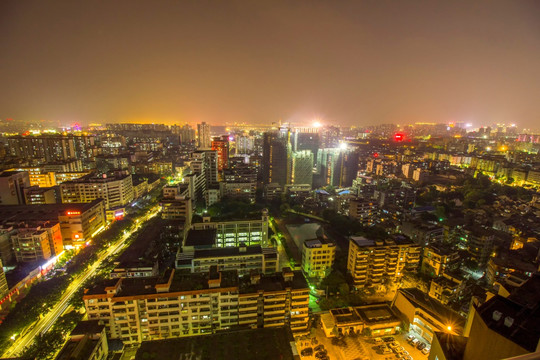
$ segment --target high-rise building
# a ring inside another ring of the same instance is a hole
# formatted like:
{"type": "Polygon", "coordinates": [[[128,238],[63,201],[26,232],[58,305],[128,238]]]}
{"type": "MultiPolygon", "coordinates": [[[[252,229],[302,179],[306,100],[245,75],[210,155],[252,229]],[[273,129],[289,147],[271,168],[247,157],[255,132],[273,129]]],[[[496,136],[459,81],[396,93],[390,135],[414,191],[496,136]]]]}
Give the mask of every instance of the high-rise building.
{"type": "Polygon", "coordinates": [[[198,148],[201,149],[210,149],[211,147],[210,125],[205,122],[200,123],[202,124],[197,124],[198,148]]]}
{"type": "Polygon", "coordinates": [[[317,153],[319,149],[321,144],[319,130],[318,128],[296,128],[291,141],[293,147],[293,151],[298,151],[307,150],[311,151],[315,160],[317,157],[317,153]]]}
{"type": "Polygon", "coordinates": [[[293,152],[292,157],[292,171],[291,184],[307,184],[312,185],[313,181],[313,153],[309,150],[299,151],[293,152]]]}
{"type": "Polygon", "coordinates": [[[211,144],[213,151],[217,151],[217,155],[218,159],[217,158],[218,171],[222,172],[221,171],[229,167],[229,139],[227,135],[224,135],[220,137],[214,137],[211,144]]]}
{"type": "Polygon", "coordinates": [[[86,135],[42,135],[30,136],[13,136],[8,139],[8,143],[11,154],[19,158],[34,159],[41,159],[47,162],[56,161],[61,161],[71,159],[80,159],[83,161],[92,159],[95,154],[96,149],[94,136],[86,135]]]}
{"type": "Polygon", "coordinates": [[[290,183],[291,173],[291,152],[290,133],[289,129],[280,129],[280,131],[276,131],[264,133],[263,154],[263,181],[265,184],[276,183],[282,186],[290,183]]]}
{"type": "Polygon", "coordinates": [[[173,132],[179,135],[179,140],[180,144],[185,145],[192,144],[196,137],[195,131],[190,125],[186,124],[182,126],[181,127],[177,126],[173,128],[173,132]]]}

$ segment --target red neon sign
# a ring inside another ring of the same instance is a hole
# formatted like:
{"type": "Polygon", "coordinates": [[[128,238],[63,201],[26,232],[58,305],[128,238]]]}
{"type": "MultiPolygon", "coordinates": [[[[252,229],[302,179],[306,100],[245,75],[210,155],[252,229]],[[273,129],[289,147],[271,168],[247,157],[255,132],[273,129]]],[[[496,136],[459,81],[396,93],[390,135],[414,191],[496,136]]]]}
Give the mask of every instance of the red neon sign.
{"type": "Polygon", "coordinates": [[[79,215],[82,213],[79,211],[67,211],[67,213],[65,213],[69,216],[70,215],[79,215]]]}

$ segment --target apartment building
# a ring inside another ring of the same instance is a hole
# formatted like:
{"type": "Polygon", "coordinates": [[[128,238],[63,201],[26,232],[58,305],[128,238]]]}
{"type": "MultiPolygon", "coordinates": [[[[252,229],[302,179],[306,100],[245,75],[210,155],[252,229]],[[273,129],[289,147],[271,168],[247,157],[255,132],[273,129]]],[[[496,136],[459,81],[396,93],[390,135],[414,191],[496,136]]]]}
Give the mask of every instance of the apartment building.
{"type": "Polygon", "coordinates": [[[19,171],[5,171],[0,173],[0,205],[21,205],[25,203],[24,194],[23,189],[30,186],[30,182],[29,177],[27,172],[19,171]]]}
{"type": "Polygon", "coordinates": [[[84,246],[94,235],[104,228],[106,224],[104,202],[101,198],[88,203],[27,205],[13,206],[0,206],[0,225],[5,227],[14,226],[22,222],[43,221],[59,222],[63,245],[67,249],[84,246]]]}
{"type": "Polygon", "coordinates": [[[49,204],[53,204],[57,203],[57,193],[55,188],[49,187],[51,188],[33,186],[28,188],[24,188],[23,190],[25,197],[25,201],[27,205],[49,204]]]}
{"type": "Polygon", "coordinates": [[[372,286],[381,285],[385,278],[389,280],[394,281],[401,277],[404,269],[415,269],[419,266],[421,248],[417,245],[403,238],[397,237],[392,240],[373,240],[358,236],[351,236],[349,242],[349,248],[347,268],[349,273],[352,275],[355,287],[372,286]]]}
{"type": "Polygon", "coordinates": [[[363,226],[370,226],[374,224],[377,220],[378,210],[376,202],[372,200],[358,199],[351,199],[349,203],[349,216],[354,219],[358,220],[363,226]]]}
{"type": "Polygon", "coordinates": [[[422,260],[421,271],[426,274],[437,277],[447,270],[453,270],[457,268],[459,259],[458,252],[449,248],[439,245],[429,245],[423,249],[423,256],[422,260]]]}
{"type": "Polygon", "coordinates": [[[119,175],[112,177],[95,177],[89,175],[82,178],[62,183],[60,187],[61,198],[63,203],[86,203],[100,198],[104,199],[107,211],[107,217],[110,221],[114,219],[114,211],[108,211],[125,207],[131,203],[134,199],[133,185],[131,175],[119,175]]]}
{"type": "Polygon", "coordinates": [[[106,360],[109,352],[109,348],[105,331],[105,326],[99,324],[99,322],[95,320],[88,320],[86,321],[80,321],[71,332],[68,340],[55,359],[56,360],[71,360],[75,359],[82,360],[106,360]]]}
{"type": "Polygon", "coordinates": [[[47,259],[59,254],[63,251],[63,245],[59,221],[48,222],[50,221],[39,222],[20,224],[11,236],[12,249],[17,262],[30,262],[38,260],[47,259]]]}
{"type": "Polygon", "coordinates": [[[191,223],[192,216],[193,212],[192,205],[192,201],[190,197],[177,196],[176,198],[170,199],[163,199],[160,203],[162,211],[161,215],[163,219],[172,220],[178,220],[183,221],[188,228],[191,223]]]}
{"type": "Polygon", "coordinates": [[[219,271],[228,270],[235,270],[241,275],[248,274],[254,270],[260,273],[267,274],[272,274],[278,271],[279,261],[279,256],[275,248],[263,248],[259,245],[253,245],[251,246],[246,246],[219,248],[188,248],[184,249],[180,248],[176,260],[176,269],[188,269],[193,273],[204,273],[209,271],[211,266],[217,266],[219,271]]]}
{"type": "Polygon", "coordinates": [[[30,183],[30,186],[49,187],[55,186],[56,182],[55,173],[51,172],[43,171],[43,169],[39,167],[27,167],[23,168],[11,169],[11,171],[17,171],[26,172],[28,175],[30,183]]]}
{"type": "Polygon", "coordinates": [[[324,278],[330,271],[335,259],[336,245],[324,237],[319,237],[321,238],[308,240],[304,241],[302,249],[302,270],[307,277],[324,278]]]}
{"type": "Polygon", "coordinates": [[[140,279],[126,278],[105,280],[97,283],[90,289],[86,289],[83,297],[89,320],[99,320],[106,328],[112,339],[120,339],[127,345],[139,343],[143,341],[196,335],[211,334],[216,331],[241,326],[248,328],[257,328],[289,325],[294,334],[303,334],[307,332],[309,288],[301,272],[293,272],[287,269],[282,272],[271,276],[255,275],[239,279],[237,271],[219,271],[214,267],[206,274],[178,274],[173,270],[169,270],[161,277],[140,279]]]}

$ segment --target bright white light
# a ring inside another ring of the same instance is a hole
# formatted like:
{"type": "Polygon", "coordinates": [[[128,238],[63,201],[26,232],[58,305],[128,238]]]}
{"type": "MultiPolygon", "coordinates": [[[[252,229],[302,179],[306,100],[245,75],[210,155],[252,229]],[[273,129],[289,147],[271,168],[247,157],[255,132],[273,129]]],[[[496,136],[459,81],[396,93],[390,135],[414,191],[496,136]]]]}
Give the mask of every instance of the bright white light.
{"type": "Polygon", "coordinates": [[[322,126],[322,124],[318,121],[314,121],[313,123],[313,127],[318,128],[322,126]]]}
{"type": "Polygon", "coordinates": [[[347,144],[343,142],[339,144],[339,148],[342,150],[346,150],[347,148],[347,144]]]}
{"type": "Polygon", "coordinates": [[[486,151],[491,151],[491,147],[486,147],[486,151]]]}
{"type": "Polygon", "coordinates": [[[472,127],[472,124],[471,123],[467,123],[465,126],[468,128],[472,127]]]}

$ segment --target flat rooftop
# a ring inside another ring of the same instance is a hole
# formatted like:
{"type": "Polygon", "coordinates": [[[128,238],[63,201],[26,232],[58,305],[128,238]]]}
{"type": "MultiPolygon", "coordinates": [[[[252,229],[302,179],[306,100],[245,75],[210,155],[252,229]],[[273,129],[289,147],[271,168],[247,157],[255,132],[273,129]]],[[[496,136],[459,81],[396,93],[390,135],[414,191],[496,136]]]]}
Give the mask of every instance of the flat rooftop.
{"type": "Polygon", "coordinates": [[[58,220],[59,213],[65,212],[70,210],[79,211],[83,213],[92,208],[96,205],[105,200],[97,199],[88,203],[70,203],[50,204],[28,205],[0,205],[0,217],[2,224],[10,221],[49,220],[58,220]]]}
{"type": "Polygon", "coordinates": [[[233,331],[229,330],[205,336],[194,336],[143,342],[136,353],[135,360],[155,359],[164,360],[192,359],[221,360],[235,359],[240,360],[256,359],[263,360],[291,360],[295,359],[292,351],[291,344],[294,340],[288,328],[284,327],[277,327],[273,328],[265,328],[233,331]]]}

